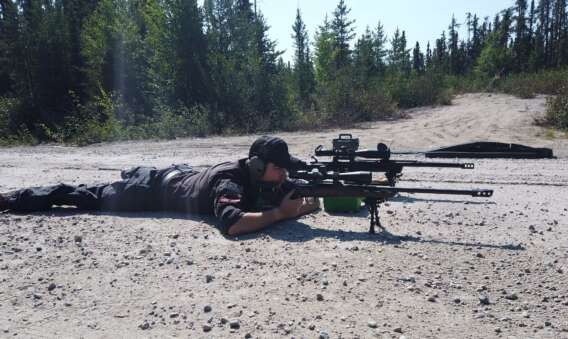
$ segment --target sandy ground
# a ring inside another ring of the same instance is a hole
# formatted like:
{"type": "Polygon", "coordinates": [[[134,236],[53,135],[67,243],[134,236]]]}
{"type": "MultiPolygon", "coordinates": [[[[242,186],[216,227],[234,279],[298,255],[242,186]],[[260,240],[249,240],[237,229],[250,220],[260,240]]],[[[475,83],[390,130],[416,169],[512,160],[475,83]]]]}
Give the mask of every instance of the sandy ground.
{"type": "MultiPolygon", "coordinates": [[[[544,98],[525,100],[503,95],[472,94],[458,97],[452,106],[420,109],[408,112],[409,118],[391,122],[377,122],[346,130],[361,138],[361,144],[371,146],[382,140],[396,150],[419,150],[477,140],[491,140],[551,147],[559,158],[554,160],[475,160],[475,170],[443,169],[407,169],[399,187],[494,188],[495,197],[482,199],[430,195],[397,197],[382,208],[382,220],[389,234],[369,235],[367,213],[331,216],[322,211],[295,221],[280,223],[258,234],[227,240],[202,217],[163,213],[133,214],[78,213],[68,208],[28,215],[0,214],[0,338],[82,337],[301,338],[568,338],[568,188],[568,140],[561,132],[553,140],[545,130],[532,125],[532,120],[544,113],[544,98]]],[[[255,135],[155,142],[136,142],[101,144],[82,148],[53,146],[0,148],[0,192],[32,185],[105,182],[118,179],[121,168],[142,164],[160,166],[185,162],[201,167],[244,156],[255,135]]],[[[307,159],[317,144],[328,145],[340,130],[314,132],[281,133],[295,154],[307,159]]]]}

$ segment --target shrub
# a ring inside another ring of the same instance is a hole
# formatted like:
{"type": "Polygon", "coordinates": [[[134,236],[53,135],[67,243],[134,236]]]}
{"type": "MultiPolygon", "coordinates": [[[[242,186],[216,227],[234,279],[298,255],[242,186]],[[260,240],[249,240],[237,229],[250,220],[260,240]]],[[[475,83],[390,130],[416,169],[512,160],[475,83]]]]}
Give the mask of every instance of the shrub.
{"type": "Polygon", "coordinates": [[[382,87],[376,86],[369,90],[365,89],[357,91],[353,94],[354,102],[354,117],[355,121],[368,121],[378,119],[382,119],[393,116],[396,111],[396,107],[393,103],[391,98],[382,87]]]}
{"type": "Polygon", "coordinates": [[[549,70],[532,73],[512,74],[498,81],[495,88],[499,91],[517,96],[521,98],[533,98],[536,94],[557,95],[561,93],[562,89],[568,86],[568,69],[549,70]]]}
{"type": "Polygon", "coordinates": [[[568,87],[565,87],[562,89],[562,93],[556,96],[547,98],[546,105],[546,118],[548,122],[552,125],[556,127],[564,130],[568,129],[568,87]]]}
{"type": "Polygon", "coordinates": [[[452,91],[449,90],[443,75],[442,75],[433,72],[418,76],[414,75],[408,78],[399,75],[388,77],[385,85],[394,102],[398,102],[398,107],[403,108],[409,108],[421,106],[441,104],[451,104],[452,91]]]}

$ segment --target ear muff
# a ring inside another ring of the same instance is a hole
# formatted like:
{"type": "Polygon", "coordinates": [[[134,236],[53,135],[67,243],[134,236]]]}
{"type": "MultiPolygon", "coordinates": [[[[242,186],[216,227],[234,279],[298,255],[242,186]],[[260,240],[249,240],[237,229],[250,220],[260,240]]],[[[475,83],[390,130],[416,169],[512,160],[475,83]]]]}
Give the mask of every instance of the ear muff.
{"type": "Polygon", "coordinates": [[[264,160],[263,160],[257,156],[254,156],[247,160],[247,163],[252,179],[259,180],[263,175],[265,171],[266,167],[264,160]]]}

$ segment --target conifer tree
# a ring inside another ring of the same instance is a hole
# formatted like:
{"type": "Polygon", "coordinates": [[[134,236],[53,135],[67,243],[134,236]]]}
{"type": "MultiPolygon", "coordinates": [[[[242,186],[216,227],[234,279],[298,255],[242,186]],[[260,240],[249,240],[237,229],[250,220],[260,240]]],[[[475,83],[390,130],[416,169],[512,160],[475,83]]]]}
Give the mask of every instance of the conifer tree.
{"type": "Polygon", "coordinates": [[[376,50],[375,49],[372,33],[368,26],[366,30],[357,41],[354,52],[354,66],[356,81],[358,85],[365,87],[369,85],[369,80],[377,75],[378,71],[378,66],[376,63],[378,58],[375,55],[376,50]]]}
{"type": "Polygon", "coordinates": [[[528,61],[530,37],[530,33],[528,28],[526,15],[527,7],[527,0],[516,0],[515,37],[513,48],[514,59],[516,64],[515,66],[517,71],[525,71],[528,66],[528,61]]]}
{"type": "Polygon", "coordinates": [[[420,49],[420,46],[418,40],[413,50],[413,55],[412,68],[415,73],[420,75],[424,73],[425,69],[424,60],[424,56],[420,49]]]}
{"type": "Polygon", "coordinates": [[[11,0],[0,0],[0,97],[7,94],[14,95],[14,82],[15,78],[14,69],[16,46],[19,34],[18,29],[18,20],[16,4],[11,0]]]}
{"type": "Polygon", "coordinates": [[[332,80],[334,71],[333,70],[334,38],[330,23],[326,14],[322,24],[318,28],[315,35],[314,47],[315,47],[314,55],[315,73],[317,84],[321,87],[325,86],[328,82],[332,80]]]}
{"type": "Polygon", "coordinates": [[[384,31],[383,26],[379,20],[376,27],[374,31],[372,32],[373,48],[374,51],[373,54],[375,58],[374,64],[376,68],[378,75],[384,75],[386,67],[385,60],[388,54],[387,43],[387,37],[384,31]]]}
{"type": "Polygon", "coordinates": [[[346,66],[350,63],[351,52],[350,47],[350,41],[355,37],[353,23],[354,25],[354,20],[350,20],[348,16],[351,10],[347,6],[344,0],[340,0],[336,8],[333,13],[333,19],[331,25],[331,29],[333,33],[335,42],[334,61],[336,69],[338,70],[346,66]]]}
{"type": "Polygon", "coordinates": [[[296,88],[302,106],[308,107],[310,104],[311,97],[315,89],[315,81],[313,71],[313,66],[311,63],[308,32],[301,16],[299,7],[297,10],[296,19],[292,28],[293,32],[292,37],[294,40],[295,49],[294,62],[294,67],[293,71],[296,88]]]}
{"type": "Polygon", "coordinates": [[[448,47],[449,53],[448,57],[450,73],[454,74],[458,74],[460,70],[459,55],[459,39],[458,32],[459,26],[456,21],[455,16],[453,16],[450,24],[448,27],[448,34],[449,32],[448,41],[448,47]]]}

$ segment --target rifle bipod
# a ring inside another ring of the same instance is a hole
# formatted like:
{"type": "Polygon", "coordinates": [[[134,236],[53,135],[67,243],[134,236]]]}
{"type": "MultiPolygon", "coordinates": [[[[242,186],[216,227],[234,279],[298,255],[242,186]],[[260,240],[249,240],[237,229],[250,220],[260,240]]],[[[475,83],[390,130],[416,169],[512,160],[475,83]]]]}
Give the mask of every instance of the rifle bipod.
{"type": "Polygon", "coordinates": [[[379,217],[379,212],[380,204],[385,201],[383,200],[385,199],[370,198],[366,198],[364,201],[366,207],[369,212],[370,216],[370,228],[369,233],[371,234],[375,234],[375,226],[377,226],[383,231],[385,230],[383,226],[381,225],[379,217]]]}

